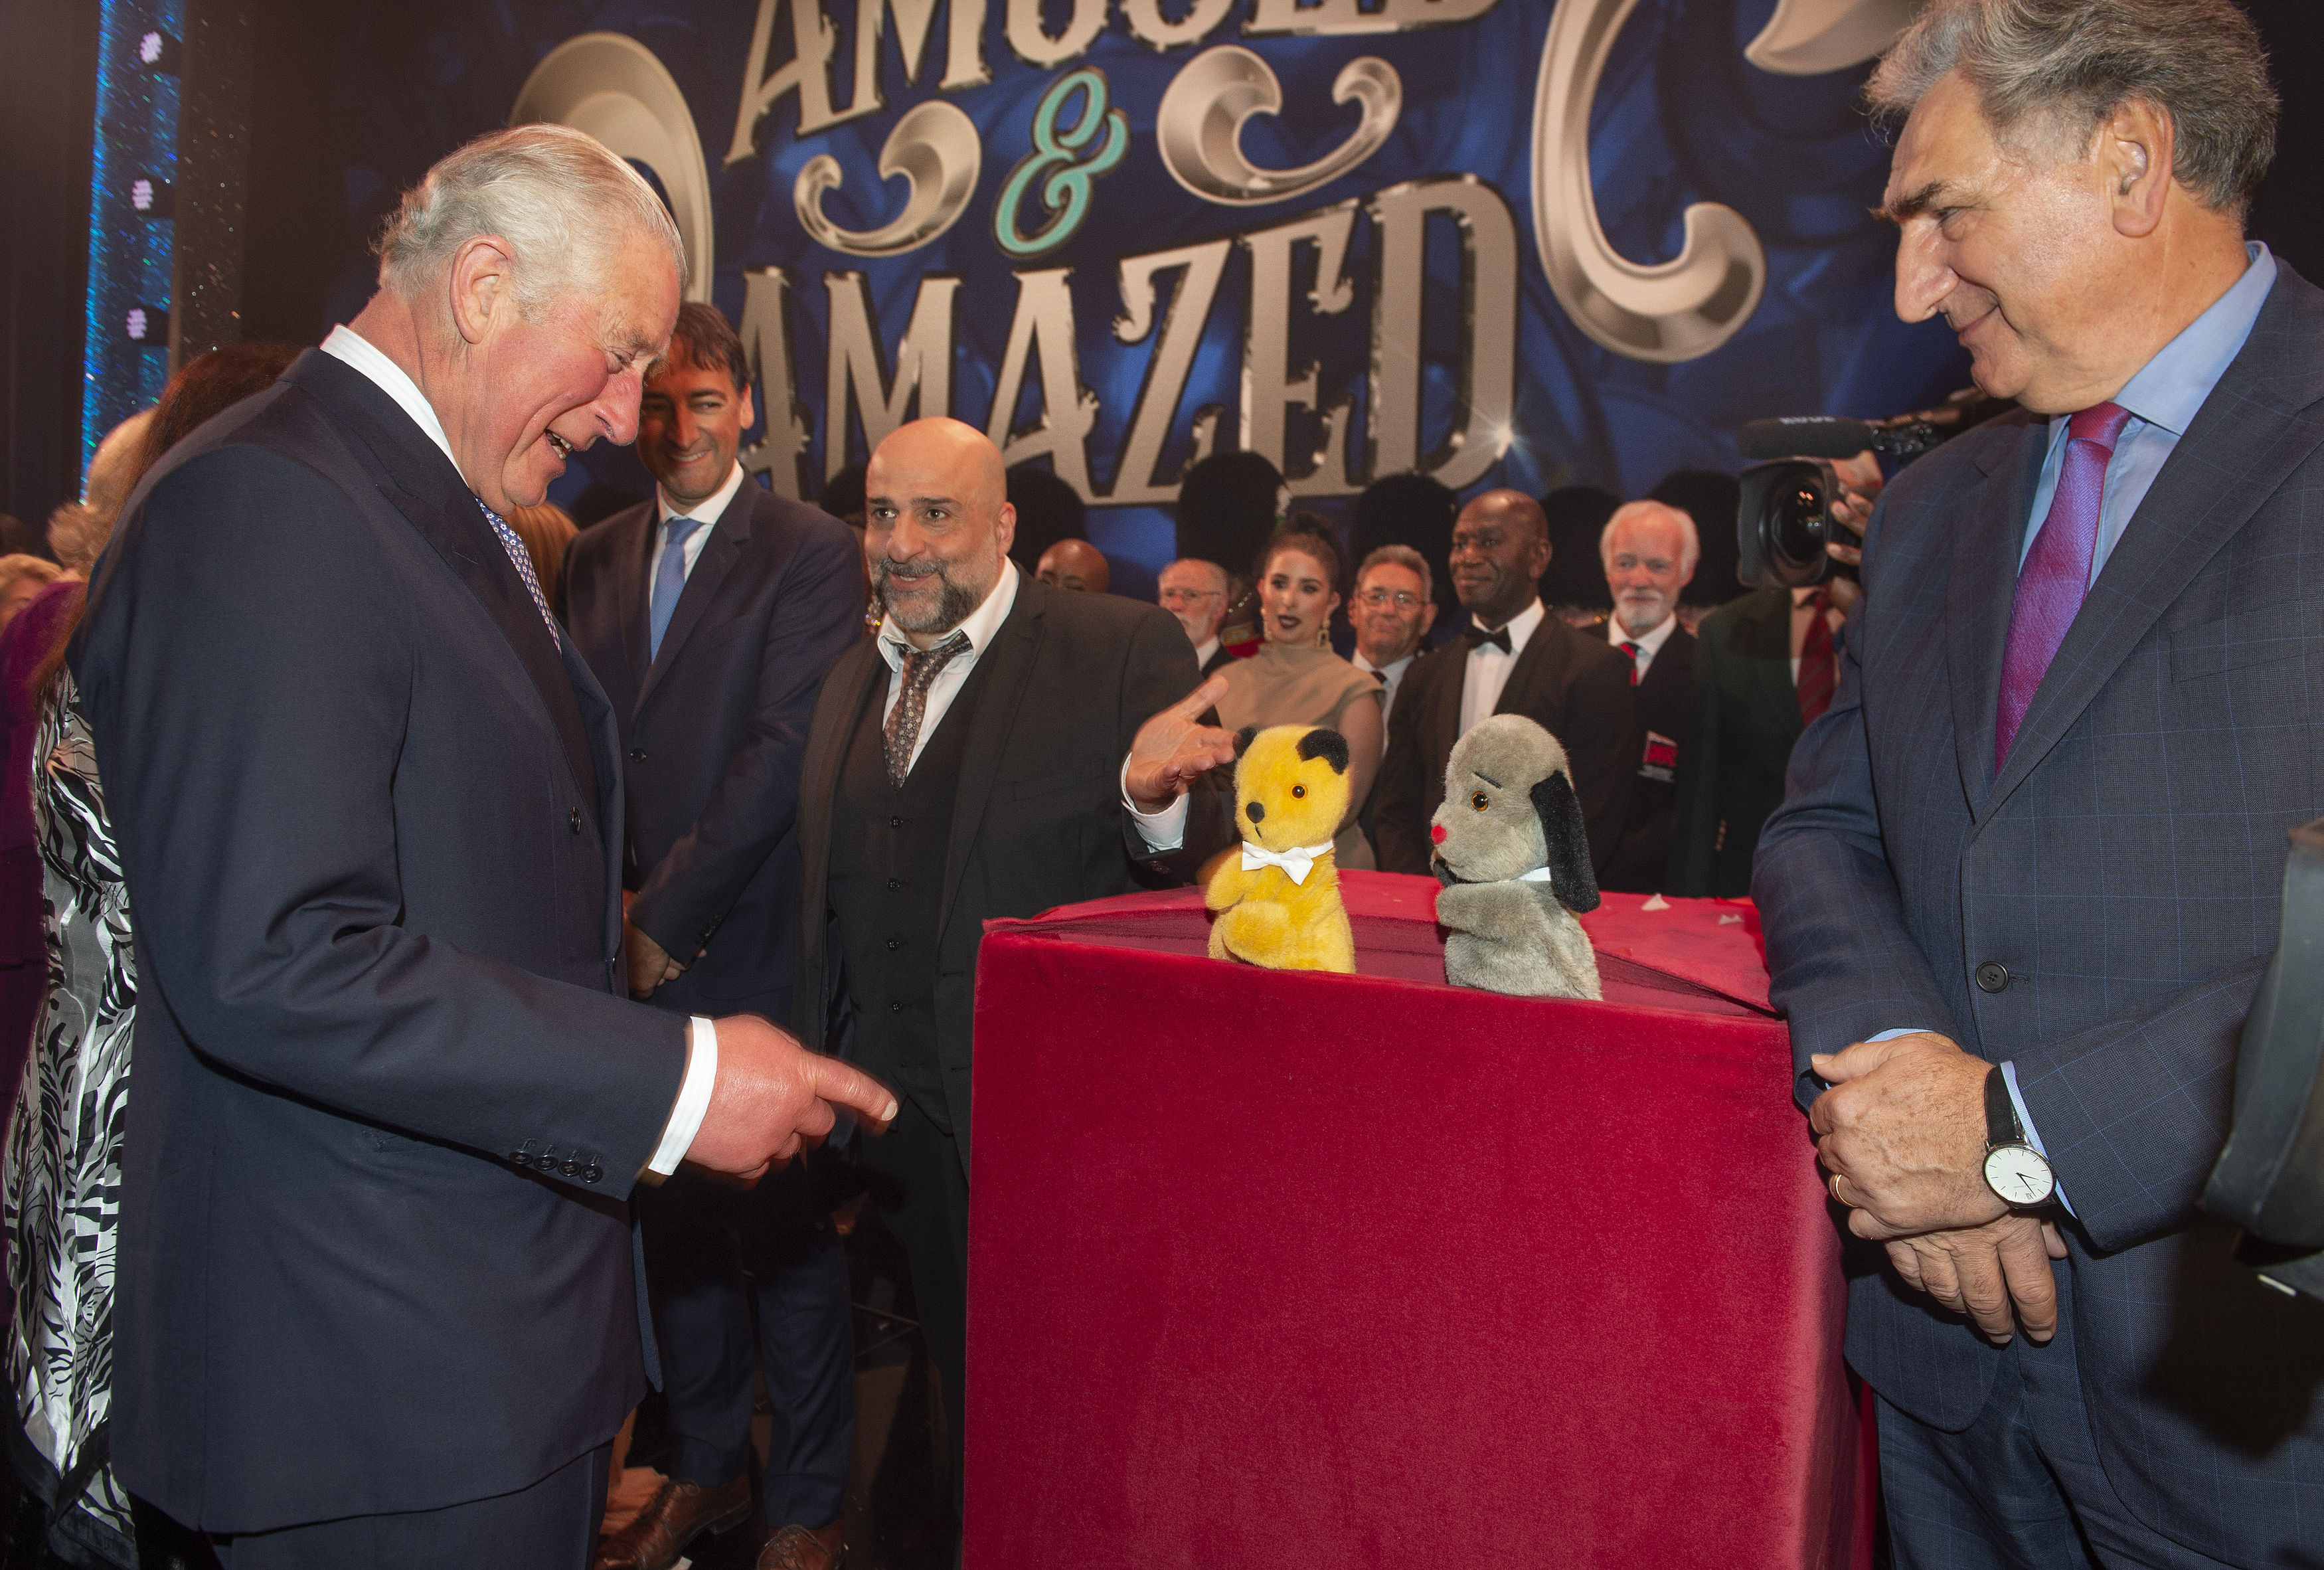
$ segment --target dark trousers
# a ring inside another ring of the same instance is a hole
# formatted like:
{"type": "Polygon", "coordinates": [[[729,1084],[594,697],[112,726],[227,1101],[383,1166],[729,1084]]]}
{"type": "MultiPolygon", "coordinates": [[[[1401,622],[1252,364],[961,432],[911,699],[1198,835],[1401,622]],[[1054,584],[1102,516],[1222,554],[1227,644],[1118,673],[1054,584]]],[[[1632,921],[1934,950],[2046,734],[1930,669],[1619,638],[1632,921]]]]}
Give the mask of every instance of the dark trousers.
{"type": "Polygon", "coordinates": [[[211,1539],[221,1570],[407,1570],[413,1566],[491,1566],[493,1570],[588,1570],[606,1497],[610,1442],[583,1455],[541,1481],[516,1492],[426,1511],[363,1517],[211,1539]]]}
{"type": "Polygon", "coordinates": [[[2055,1270],[2060,1291],[2060,1329],[2049,1345],[2036,1348],[2019,1336],[2004,1351],[1987,1402],[1968,1429],[1953,1434],[1927,1427],[1882,1399],[1878,1413],[1881,1475],[1896,1570],[2227,1570],[2224,1564],[2164,1538],[2130,1515],[2104,1473],[2093,1440],[2072,1344],[2070,1270],[2061,1262],[2055,1270]]]}
{"type": "Polygon", "coordinates": [[[750,1191],[735,1190],[685,1167],[657,1188],[640,1187],[636,1196],[670,1418],[678,1442],[669,1474],[681,1481],[712,1487],[748,1474],[754,1365],[763,1370],[772,1410],[772,1436],[761,1492],[770,1530],[791,1522],[819,1528],[841,1514],[853,1441],[853,1347],[847,1264],[807,1159],[770,1173],[750,1191]]]}
{"type": "Polygon", "coordinates": [[[968,1183],[955,1141],[946,1122],[929,1113],[918,1095],[905,1094],[896,1121],[884,1135],[860,1140],[857,1157],[885,1224],[905,1247],[918,1318],[936,1371],[941,1378],[946,1423],[951,1440],[956,1507],[961,1489],[964,1425],[967,1291],[968,1183]]]}

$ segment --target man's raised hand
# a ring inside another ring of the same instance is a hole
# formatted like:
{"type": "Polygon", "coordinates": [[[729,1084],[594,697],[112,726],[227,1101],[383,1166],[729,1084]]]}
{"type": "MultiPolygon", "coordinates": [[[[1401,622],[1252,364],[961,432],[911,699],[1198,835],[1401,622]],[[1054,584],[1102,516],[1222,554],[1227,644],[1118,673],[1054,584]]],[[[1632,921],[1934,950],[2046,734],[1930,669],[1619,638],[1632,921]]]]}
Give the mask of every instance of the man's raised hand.
{"type": "Polygon", "coordinates": [[[1205,771],[1234,761],[1232,735],[1221,728],[1200,725],[1199,720],[1230,688],[1223,676],[1213,676],[1185,698],[1151,716],[1139,729],[1131,745],[1124,782],[1130,799],[1142,812],[1157,812],[1191,788],[1205,771]]]}
{"type": "Polygon", "coordinates": [[[835,1126],[835,1108],[846,1107],[882,1131],[899,1110],[895,1096],[872,1078],[839,1061],[805,1049],[794,1038],[755,1015],[735,1015],[715,1020],[719,1063],[709,1104],[685,1159],[712,1171],[752,1181],[797,1155],[807,1141],[819,1139],[835,1126]]]}

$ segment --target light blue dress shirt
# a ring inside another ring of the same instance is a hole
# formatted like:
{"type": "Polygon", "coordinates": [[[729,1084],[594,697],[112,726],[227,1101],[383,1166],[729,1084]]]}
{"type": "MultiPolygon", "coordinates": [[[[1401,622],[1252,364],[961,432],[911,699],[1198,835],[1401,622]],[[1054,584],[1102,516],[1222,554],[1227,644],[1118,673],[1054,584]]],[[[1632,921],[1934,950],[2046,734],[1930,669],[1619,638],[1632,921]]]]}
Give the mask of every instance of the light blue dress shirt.
{"type": "MultiPolygon", "coordinates": [[[[2093,584],[2184,432],[2246,343],[2278,275],[2278,264],[2264,243],[2246,242],[2250,263],[2237,282],[2148,362],[2111,401],[2130,412],[2108,462],[2090,570],[2093,584]]],[[[2070,414],[2052,419],[2048,450],[2021,545],[2020,568],[2053,502],[2069,436],[2070,414]]],[[[2019,1091],[2014,1060],[2000,1065],[2015,1112],[2031,1146],[2046,1159],[2048,1153],[2019,1091]]],[[[1884,1031],[1869,1039],[1878,1041],[1914,1032],[1917,1027],[1884,1031]]],[[[2061,1180],[2057,1197],[2072,1214],[2061,1180]]]]}

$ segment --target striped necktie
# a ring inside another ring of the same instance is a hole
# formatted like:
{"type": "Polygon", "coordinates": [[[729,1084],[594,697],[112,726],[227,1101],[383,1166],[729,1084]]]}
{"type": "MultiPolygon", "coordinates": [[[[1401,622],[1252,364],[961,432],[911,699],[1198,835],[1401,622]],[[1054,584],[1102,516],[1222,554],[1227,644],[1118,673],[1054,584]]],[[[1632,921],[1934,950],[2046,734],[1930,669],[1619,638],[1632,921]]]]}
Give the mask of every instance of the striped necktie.
{"type": "Polygon", "coordinates": [[[519,574],[549,631],[553,643],[561,650],[563,641],[549,607],[529,554],[512,527],[479,496],[477,503],[519,574]]]}

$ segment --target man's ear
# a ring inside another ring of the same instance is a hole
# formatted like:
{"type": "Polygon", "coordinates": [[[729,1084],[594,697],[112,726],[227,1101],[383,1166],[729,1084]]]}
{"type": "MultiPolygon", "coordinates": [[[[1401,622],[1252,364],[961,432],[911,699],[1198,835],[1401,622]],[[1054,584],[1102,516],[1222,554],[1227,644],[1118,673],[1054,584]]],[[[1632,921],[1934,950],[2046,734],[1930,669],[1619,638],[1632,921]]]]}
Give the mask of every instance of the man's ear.
{"type": "Polygon", "coordinates": [[[1558,771],[1534,784],[1529,795],[1542,824],[1553,890],[1560,902],[1577,914],[1596,910],[1600,903],[1582,810],[1566,774],[1558,771]]]}
{"type": "Polygon", "coordinates": [[[1420,642],[1424,644],[1437,615],[1439,608],[1432,599],[1424,604],[1423,614],[1419,628],[1420,642]]]}
{"type": "Polygon", "coordinates": [[[2116,232],[2127,238],[2145,238],[2161,224],[2172,177],[2176,130],[2167,112],[2146,99],[2132,98],[2118,106],[2098,132],[2094,150],[2116,232]]]}
{"type": "Polygon", "coordinates": [[[497,318],[514,315],[513,278],[515,261],[512,249],[500,236],[486,235],[473,237],[459,247],[445,272],[454,328],[464,341],[474,346],[486,337],[497,318]]]}
{"type": "Polygon", "coordinates": [[[1014,530],[1017,515],[1013,505],[1004,501],[996,513],[995,534],[1000,556],[1007,557],[1013,546],[1014,530]]]}

